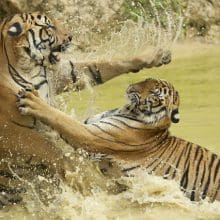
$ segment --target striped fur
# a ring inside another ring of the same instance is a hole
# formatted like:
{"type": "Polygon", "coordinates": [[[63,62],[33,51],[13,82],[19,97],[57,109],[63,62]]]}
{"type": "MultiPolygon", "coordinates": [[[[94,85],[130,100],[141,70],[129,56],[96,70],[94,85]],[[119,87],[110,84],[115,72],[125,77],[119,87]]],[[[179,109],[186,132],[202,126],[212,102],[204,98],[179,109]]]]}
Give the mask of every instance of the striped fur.
{"type": "Polygon", "coordinates": [[[1,46],[4,50],[7,68],[7,70],[15,83],[20,87],[24,88],[31,87],[35,88],[44,99],[48,101],[49,95],[49,89],[47,71],[48,73],[47,67],[52,64],[59,62],[58,53],[66,50],[71,40],[71,36],[66,33],[63,29],[59,28],[57,22],[52,20],[46,16],[38,13],[25,13],[12,16],[4,20],[1,25],[1,46]]]}
{"type": "MultiPolygon", "coordinates": [[[[65,140],[75,148],[82,147],[89,151],[95,153],[92,157],[102,161],[107,158],[111,158],[111,162],[116,162],[124,175],[132,175],[136,169],[144,169],[148,173],[160,176],[166,179],[173,179],[179,182],[181,190],[193,201],[197,201],[208,197],[210,201],[220,200],[220,158],[206,149],[192,143],[170,135],[169,128],[172,122],[177,123],[179,120],[178,110],[179,106],[179,97],[178,93],[170,83],[164,80],[148,79],[144,81],[128,86],[127,93],[129,103],[123,107],[97,115],[86,120],[84,124],[73,119],[61,112],[49,106],[37,96],[29,92],[24,92],[24,98],[20,100],[20,109],[21,113],[35,116],[59,132],[65,140]],[[25,104],[25,108],[21,107],[25,104]]],[[[106,173],[106,167],[102,170],[106,173]]]]}
{"type": "MultiPolygon", "coordinates": [[[[170,52],[161,50],[155,53],[155,57],[148,59],[144,56],[134,57],[129,60],[124,60],[111,62],[107,61],[76,63],[63,57],[63,53],[70,44],[71,37],[59,22],[42,14],[36,13],[24,13],[11,16],[3,20],[0,24],[0,160],[8,159],[13,165],[18,163],[17,158],[25,162],[30,160],[34,163],[46,164],[51,173],[59,173],[64,179],[65,168],[64,164],[68,163],[68,159],[63,156],[61,151],[57,149],[53,143],[35,129],[36,125],[36,120],[32,117],[20,115],[15,105],[17,92],[22,88],[37,90],[41,98],[50,103],[54,95],[68,89],[77,90],[84,88],[87,82],[96,85],[104,82],[114,77],[133,70],[137,71],[143,68],[148,68],[165,64],[164,60],[170,61],[170,52]],[[47,153],[45,153],[45,147],[47,147],[47,153]]],[[[0,165],[0,185],[5,186],[0,188],[0,192],[5,193],[6,188],[8,193],[20,188],[15,186],[12,191],[7,189],[11,187],[7,184],[12,182],[10,175],[2,176],[1,174],[10,173],[7,166],[0,165]]],[[[0,199],[0,205],[4,206],[13,202],[11,195],[3,195],[0,199]]],[[[33,173],[32,169],[26,173],[33,173]]],[[[17,201],[21,199],[18,195],[17,201]]],[[[18,194],[21,191],[17,190],[18,194]]]]}
{"type": "Polygon", "coordinates": [[[12,170],[17,170],[18,166],[24,165],[24,175],[19,173],[18,176],[26,178],[36,170],[37,165],[42,164],[50,170],[51,174],[58,173],[63,177],[64,171],[63,156],[60,150],[56,149],[53,143],[48,140],[41,134],[33,129],[36,121],[33,117],[22,117],[17,110],[15,103],[17,91],[22,88],[34,88],[38,91],[42,98],[48,102],[50,101],[48,78],[47,74],[49,65],[52,65],[59,61],[57,56],[59,52],[63,52],[70,43],[71,38],[63,28],[57,22],[50,19],[46,16],[38,13],[25,13],[16,15],[6,18],[0,25],[0,121],[0,204],[0,208],[12,204],[22,201],[22,194],[26,191],[25,187],[17,176],[12,174],[12,170]],[[45,153],[45,147],[48,147],[49,154],[45,153]],[[13,169],[8,168],[10,163],[13,169]],[[56,163],[56,166],[52,165],[56,163]]]}

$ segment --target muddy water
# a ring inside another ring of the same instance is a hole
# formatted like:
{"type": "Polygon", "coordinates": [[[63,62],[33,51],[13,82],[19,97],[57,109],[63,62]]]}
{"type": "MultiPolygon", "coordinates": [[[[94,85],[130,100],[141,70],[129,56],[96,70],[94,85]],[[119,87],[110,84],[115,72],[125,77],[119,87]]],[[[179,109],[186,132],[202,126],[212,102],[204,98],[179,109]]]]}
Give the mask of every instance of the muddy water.
{"type": "Polygon", "coordinates": [[[87,167],[82,166],[77,166],[76,172],[69,174],[69,179],[71,187],[63,183],[61,184],[62,192],[58,193],[49,204],[45,205],[36,196],[31,189],[29,193],[30,198],[26,198],[25,206],[16,206],[12,208],[4,210],[0,212],[0,218],[5,219],[83,219],[138,219],[155,220],[163,218],[168,220],[177,219],[183,220],[202,219],[220,219],[220,203],[218,202],[211,204],[206,201],[199,203],[192,203],[184,196],[175,182],[164,180],[158,177],[148,175],[142,171],[138,171],[135,177],[118,179],[119,182],[125,184],[130,187],[126,191],[116,194],[108,191],[112,182],[100,176],[99,172],[87,162],[87,167]],[[82,167],[84,167],[82,172],[82,167]]]}

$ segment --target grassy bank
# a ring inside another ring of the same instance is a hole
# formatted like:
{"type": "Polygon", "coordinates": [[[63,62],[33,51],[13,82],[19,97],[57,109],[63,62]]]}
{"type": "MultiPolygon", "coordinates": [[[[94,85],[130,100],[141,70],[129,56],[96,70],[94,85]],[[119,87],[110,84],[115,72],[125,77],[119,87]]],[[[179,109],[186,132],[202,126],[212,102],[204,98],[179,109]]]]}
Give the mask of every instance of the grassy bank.
{"type": "Polygon", "coordinates": [[[180,111],[181,120],[179,124],[173,125],[171,129],[172,134],[199,144],[210,149],[220,155],[220,138],[219,134],[220,128],[220,97],[220,46],[193,44],[188,43],[174,47],[173,52],[173,60],[171,64],[158,68],[148,69],[144,70],[137,74],[128,74],[115,79],[101,86],[96,87],[94,92],[90,91],[84,91],[77,94],[65,95],[65,98],[68,103],[68,110],[75,108],[77,115],[83,117],[95,111],[98,112],[114,108],[120,106],[125,103],[124,92],[128,85],[148,77],[161,78],[165,79],[173,83],[177,90],[179,91],[181,100],[180,111]]]}

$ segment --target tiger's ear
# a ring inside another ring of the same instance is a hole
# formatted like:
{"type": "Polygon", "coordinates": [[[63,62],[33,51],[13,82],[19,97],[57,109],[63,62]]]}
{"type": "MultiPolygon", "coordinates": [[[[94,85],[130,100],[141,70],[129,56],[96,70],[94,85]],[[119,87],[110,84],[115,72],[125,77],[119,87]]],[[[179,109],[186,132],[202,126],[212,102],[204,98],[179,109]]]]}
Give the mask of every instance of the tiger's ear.
{"type": "Polygon", "coordinates": [[[178,108],[173,110],[172,109],[171,116],[171,121],[174,123],[178,123],[180,119],[179,112],[178,108]]]}
{"type": "Polygon", "coordinates": [[[22,33],[22,27],[20,23],[18,22],[14,23],[13,26],[12,24],[8,30],[8,35],[13,37],[18,36],[22,33]]]}

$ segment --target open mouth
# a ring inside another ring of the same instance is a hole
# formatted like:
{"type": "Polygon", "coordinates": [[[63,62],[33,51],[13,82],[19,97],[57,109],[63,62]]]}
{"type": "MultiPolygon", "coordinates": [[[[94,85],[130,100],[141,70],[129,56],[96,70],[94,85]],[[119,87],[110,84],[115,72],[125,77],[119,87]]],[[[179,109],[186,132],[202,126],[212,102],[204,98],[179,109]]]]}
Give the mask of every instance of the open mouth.
{"type": "Polygon", "coordinates": [[[66,51],[70,46],[71,42],[70,41],[65,43],[64,43],[53,48],[52,48],[48,58],[49,58],[49,62],[52,64],[56,64],[55,63],[59,62],[59,57],[57,53],[62,53],[66,51]]]}
{"type": "Polygon", "coordinates": [[[59,45],[54,47],[54,48],[51,49],[51,53],[56,52],[64,52],[70,47],[72,39],[72,36],[67,36],[69,37],[65,39],[62,44],[59,45]]]}

